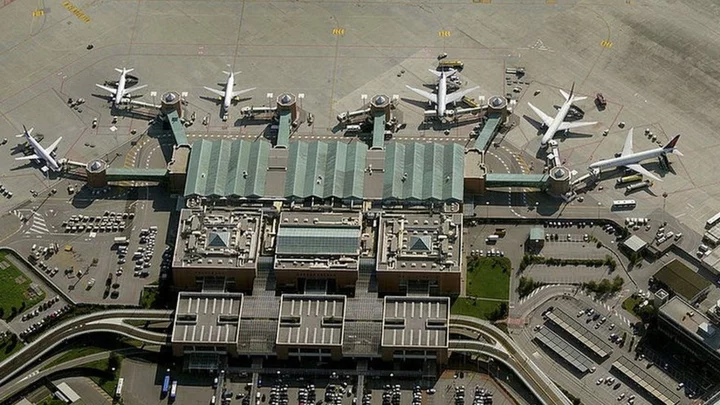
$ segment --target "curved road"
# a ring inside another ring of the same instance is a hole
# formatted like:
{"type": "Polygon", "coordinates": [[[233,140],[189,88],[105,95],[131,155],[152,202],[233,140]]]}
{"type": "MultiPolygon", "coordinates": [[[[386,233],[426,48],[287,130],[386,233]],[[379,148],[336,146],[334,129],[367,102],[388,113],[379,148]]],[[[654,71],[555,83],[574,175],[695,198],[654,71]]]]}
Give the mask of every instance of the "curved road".
{"type": "Polygon", "coordinates": [[[172,320],[173,311],[163,310],[108,310],[85,315],[71,319],[58,325],[44,333],[31,343],[27,345],[0,364],[0,386],[4,385],[11,378],[49,351],[67,339],[91,332],[109,332],[121,334],[135,339],[154,344],[169,344],[167,335],[151,332],[123,323],[123,319],[162,320],[172,320]]]}
{"type": "MultiPolygon", "coordinates": [[[[58,372],[77,367],[87,363],[108,358],[113,351],[105,351],[78,358],[41,370],[42,364],[40,364],[36,370],[26,375],[17,377],[0,388],[0,404],[18,394],[28,386],[44,378],[49,377],[58,372]]],[[[119,349],[115,352],[127,355],[131,355],[145,352],[145,350],[136,348],[119,349]]],[[[43,364],[53,361],[54,357],[46,360],[43,364]]]]}
{"type": "Polygon", "coordinates": [[[455,351],[476,351],[481,352],[486,349],[486,353],[509,364],[543,403],[555,405],[560,404],[572,405],[571,403],[547,375],[541,371],[503,331],[486,321],[467,316],[457,315],[452,315],[450,321],[451,327],[466,326],[476,329],[480,332],[489,336],[504,347],[505,351],[499,351],[493,346],[473,341],[455,341],[455,351]]]}

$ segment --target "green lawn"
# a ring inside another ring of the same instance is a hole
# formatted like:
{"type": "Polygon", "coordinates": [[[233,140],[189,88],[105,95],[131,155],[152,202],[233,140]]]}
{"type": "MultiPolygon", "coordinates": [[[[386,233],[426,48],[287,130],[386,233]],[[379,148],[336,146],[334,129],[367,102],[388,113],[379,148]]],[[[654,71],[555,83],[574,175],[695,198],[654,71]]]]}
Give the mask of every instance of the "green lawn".
{"type": "Polygon", "coordinates": [[[40,402],[37,404],[42,405],[66,405],[66,402],[63,401],[54,397],[53,395],[50,395],[44,399],[40,402]]]}
{"type": "Polygon", "coordinates": [[[633,298],[632,296],[627,298],[627,299],[623,301],[622,306],[624,309],[638,318],[641,318],[636,314],[634,309],[637,304],[641,303],[644,299],[640,298],[641,297],[633,298]]]}
{"type": "Polygon", "coordinates": [[[19,310],[24,302],[25,308],[29,308],[35,304],[43,300],[45,296],[45,292],[38,288],[39,295],[35,295],[29,288],[32,281],[13,265],[8,261],[4,259],[11,254],[6,251],[0,251],[0,308],[3,314],[2,317],[7,319],[11,313],[11,308],[14,307],[18,310],[18,314],[23,312],[19,310]]]}
{"type": "Polygon", "coordinates": [[[456,299],[451,308],[451,314],[471,316],[482,319],[490,319],[492,314],[497,311],[498,311],[502,303],[498,301],[491,301],[461,297],[456,299]]]}
{"type": "Polygon", "coordinates": [[[483,298],[491,298],[505,300],[509,299],[509,290],[511,270],[510,260],[503,257],[482,257],[468,262],[466,294],[467,296],[483,298]]]}
{"type": "Polygon", "coordinates": [[[93,368],[107,373],[113,378],[107,378],[92,376],[89,378],[93,381],[110,396],[114,398],[117,384],[120,374],[123,356],[119,354],[120,360],[120,366],[116,369],[114,373],[110,370],[109,363],[109,359],[100,360],[85,364],[83,368],[93,368]]]}
{"type": "Polygon", "coordinates": [[[101,333],[73,340],[70,346],[66,346],[52,355],[60,353],[61,355],[40,369],[48,369],[56,365],[76,359],[105,351],[129,348],[133,347],[138,348],[142,346],[143,342],[132,339],[116,336],[118,335],[101,333]]]}
{"type": "Polygon", "coordinates": [[[10,356],[14,353],[20,350],[24,345],[20,340],[17,340],[14,345],[10,344],[10,338],[5,338],[0,341],[0,362],[4,360],[10,356]]]}
{"type": "Polygon", "coordinates": [[[109,349],[93,346],[88,346],[84,347],[78,347],[72,348],[68,350],[63,353],[57,358],[51,362],[41,368],[42,369],[48,369],[54,366],[76,359],[98,353],[108,350],[109,349]]]}

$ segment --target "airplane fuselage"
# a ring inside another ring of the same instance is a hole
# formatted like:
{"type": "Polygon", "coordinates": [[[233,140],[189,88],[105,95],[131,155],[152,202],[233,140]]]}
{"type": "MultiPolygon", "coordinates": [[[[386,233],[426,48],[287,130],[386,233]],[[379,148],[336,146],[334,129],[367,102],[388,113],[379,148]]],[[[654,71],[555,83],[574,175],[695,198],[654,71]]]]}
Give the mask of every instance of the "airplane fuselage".
{"type": "Polygon", "coordinates": [[[547,146],[549,141],[553,139],[560,126],[563,122],[572,104],[572,98],[562,105],[557,114],[542,137],[541,140],[541,146],[547,146]]]}
{"type": "Polygon", "coordinates": [[[56,172],[60,170],[60,168],[58,164],[53,157],[48,154],[42,146],[30,135],[26,133],[25,137],[28,141],[32,147],[36,155],[45,161],[47,167],[56,172]]]}
{"type": "Polygon", "coordinates": [[[116,106],[121,104],[121,102],[125,94],[126,78],[126,73],[127,72],[123,71],[120,76],[118,83],[117,90],[115,94],[114,102],[116,106]]]}
{"type": "Polygon", "coordinates": [[[444,117],[446,112],[446,106],[447,84],[447,78],[445,73],[443,72],[440,77],[438,85],[438,89],[437,100],[438,100],[436,108],[438,117],[444,117]]]}
{"type": "Polygon", "coordinates": [[[590,165],[590,169],[597,169],[599,170],[629,165],[639,163],[645,160],[656,158],[668,153],[672,153],[674,149],[655,148],[653,149],[615,158],[607,159],[596,162],[590,165]]]}
{"type": "Polygon", "coordinates": [[[223,100],[223,107],[226,113],[228,111],[232,102],[233,96],[232,97],[233,92],[234,82],[234,74],[231,72],[228,77],[225,90],[225,94],[223,100]]]}

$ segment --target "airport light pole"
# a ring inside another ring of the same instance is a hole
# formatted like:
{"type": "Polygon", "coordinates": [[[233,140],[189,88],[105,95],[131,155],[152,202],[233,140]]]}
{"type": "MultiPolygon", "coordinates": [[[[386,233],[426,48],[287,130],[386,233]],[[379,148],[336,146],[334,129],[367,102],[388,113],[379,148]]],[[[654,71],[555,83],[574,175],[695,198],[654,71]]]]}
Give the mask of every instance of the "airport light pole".
{"type": "Polygon", "coordinates": [[[597,213],[597,221],[599,221],[600,208],[602,205],[602,203],[600,202],[597,203],[598,208],[597,213]]]}
{"type": "Polygon", "coordinates": [[[489,218],[489,208],[490,202],[488,201],[486,201],[486,219],[489,218]]]}
{"type": "Polygon", "coordinates": [[[662,194],[663,198],[663,202],[662,223],[663,226],[666,225],[665,216],[666,200],[668,196],[668,194],[669,193],[665,192],[662,194]]]}

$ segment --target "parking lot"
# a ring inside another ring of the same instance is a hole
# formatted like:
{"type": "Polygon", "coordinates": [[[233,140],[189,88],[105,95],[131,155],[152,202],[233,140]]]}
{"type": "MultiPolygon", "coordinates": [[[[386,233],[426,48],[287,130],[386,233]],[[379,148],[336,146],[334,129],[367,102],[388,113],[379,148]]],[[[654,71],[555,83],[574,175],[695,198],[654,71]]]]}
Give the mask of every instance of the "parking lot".
{"type": "Polygon", "coordinates": [[[680,398],[680,403],[689,403],[694,393],[694,387],[688,388],[693,383],[673,380],[667,371],[663,369],[663,363],[650,362],[643,353],[635,353],[637,339],[624,316],[605,304],[593,302],[589,297],[580,297],[553,300],[538,308],[529,319],[529,324],[520,335],[515,335],[518,342],[534,359],[543,369],[554,369],[558,371],[554,376],[558,384],[575,395],[583,397],[583,403],[598,404],[611,402],[640,404],[655,403],[655,400],[646,393],[633,381],[622,374],[613,364],[621,358],[627,358],[645,372],[661,386],[671,388],[672,393],[680,398]],[[580,373],[571,366],[569,362],[538,342],[535,338],[540,328],[549,328],[566,342],[578,350],[594,362],[587,373],[580,373]],[[607,357],[601,358],[588,348],[572,337],[568,331],[548,319],[547,312],[550,308],[555,313],[559,311],[565,312],[579,323],[582,333],[589,333],[606,342],[612,350],[607,357]]]}
{"type": "MultiPolygon", "coordinates": [[[[107,304],[138,304],[143,286],[157,280],[168,270],[169,257],[163,255],[168,245],[174,239],[174,235],[168,235],[170,200],[164,199],[160,202],[137,199],[127,201],[115,199],[117,192],[121,198],[131,197],[119,187],[113,187],[105,194],[95,196],[87,190],[70,192],[59,191],[55,197],[34,201],[13,212],[21,220],[22,226],[12,241],[8,243],[25,257],[35,255],[37,268],[62,291],[66,292],[76,301],[107,304]]],[[[156,192],[164,194],[163,190],[144,189],[136,193],[135,197],[154,198],[156,192]]]]}

